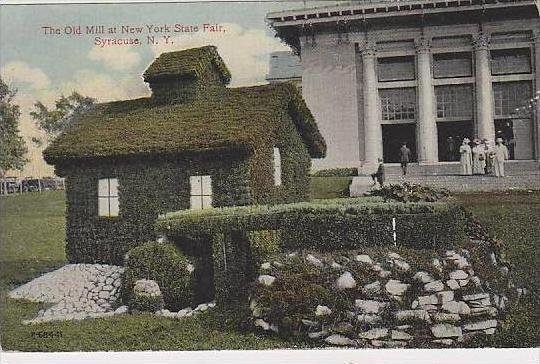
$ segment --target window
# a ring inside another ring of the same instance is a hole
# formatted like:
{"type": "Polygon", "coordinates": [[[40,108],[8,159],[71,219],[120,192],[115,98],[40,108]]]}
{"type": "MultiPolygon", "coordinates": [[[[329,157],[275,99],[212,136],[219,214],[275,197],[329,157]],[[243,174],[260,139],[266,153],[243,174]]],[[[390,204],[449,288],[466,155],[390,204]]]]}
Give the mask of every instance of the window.
{"type": "Polygon", "coordinates": [[[98,180],[98,216],[103,217],[117,217],[119,214],[118,178],[105,178],[98,180]]]}
{"type": "Polygon", "coordinates": [[[531,73],[531,58],[529,49],[513,49],[511,50],[497,50],[491,51],[491,69],[493,75],[516,74],[531,73]]]}
{"type": "Polygon", "coordinates": [[[212,187],[211,176],[205,175],[207,176],[191,176],[190,179],[191,196],[190,201],[190,205],[191,209],[203,209],[212,207],[212,187]]]}
{"type": "Polygon", "coordinates": [[[433,68],[434,78],[468,77],[472,76],[472,58],[471,53],[453,53],[449,54],[445,53],[446,54],[433,54],[433,68]]]}
{"type": "Polygon", "coordinates": [[[493,84],[494,104],[494,112],[496,117],[507,117],[515,113],[515,109],[523,106],[527,104],[529,99],[532,97],[532,86],[530,81],[520,81],[518,82],[501,82],[493,84]]]}
{"type": "Polygon", "coordinates": [[[400,88],[398,89],[384,89],[380,90],[380,94],[382,114],[382,120],[415,120],[416,106],[416,94],[414,88],[400,88]]]}
{"type": "Polygon", "coordinates": [[[281,166],[281,157],[279,148],[275,147],[273,149],[273,156],[274,176],[274,185],[276,186],[280,186],[282,185],[282,181],[281,174],[282,173],[281,166]]]}
{"type": "Polygon", "coordinates": [[[378,77],[379,81],[383,82],[388,81],[396,81],[415,80],[415,66],[414,57],[389,57],[385,58],[378,58],[378,77]]]}
{"type": "Polygon", "coordinates": [[[443,86],[439,86],[435,87],[435,91],[437,103],[437,118],[458,118],[462,117],[468,120],[472,115],[472,103],[473,97],[472,90],[472,86],[468,85],[447,85],[443,86]]]}

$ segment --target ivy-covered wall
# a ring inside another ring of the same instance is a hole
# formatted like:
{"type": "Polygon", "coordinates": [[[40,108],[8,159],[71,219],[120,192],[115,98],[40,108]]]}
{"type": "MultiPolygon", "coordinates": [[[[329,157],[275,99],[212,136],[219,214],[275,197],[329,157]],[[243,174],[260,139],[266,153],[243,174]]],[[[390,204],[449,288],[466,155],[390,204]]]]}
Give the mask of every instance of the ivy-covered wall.
{"type": "Polygon", "coordinates": [[[67,257],[70,262],[122,264],[125,253],[132,248],[155,238],[154,223],[158,214],[190,208],[190,190],[189,177],[193,175],[208,175],[212,176],[213,206],[225,206],[304,201],[309,198],[309,179],[310,157],[290,117],[284,111],[279,130],[272,145],[264,145],[252,154],[238,153],[201,153],[181,158],[164,157],[120,159],[107,159],[57,164],[57,174],[66,177],[67,217],[67,257]],[[119,178],[120,217],[98,217],[98,182],[99,178],[119,178]],[[282,164],[282,186],[274,186],[273,149],[274,145],[280,149],[282,164]]]}
{"type": "Polygon", "coordinates": [[[185,209],[190,207],[190,193],[189,176],[194,175],[212,175],[213,201],[214,206],[223,206],[244,205],[252,203],[251,190],[249,183],[249,165],[247,156],[237,156],[211,155],[204,157],[196,157],[173,160],[156,158],[151,159],[94,161],[57,167],[58,172],[66,177],[67,215],[67,242],[66,251],[69,262],[95,262],[122,265],[125,253],[135,246],[155,238],[153,225],[159,213],[185,209]],[[120,210],[119,217],[98,217],[98,178],[119,178],[119,192],[120,210]]]}

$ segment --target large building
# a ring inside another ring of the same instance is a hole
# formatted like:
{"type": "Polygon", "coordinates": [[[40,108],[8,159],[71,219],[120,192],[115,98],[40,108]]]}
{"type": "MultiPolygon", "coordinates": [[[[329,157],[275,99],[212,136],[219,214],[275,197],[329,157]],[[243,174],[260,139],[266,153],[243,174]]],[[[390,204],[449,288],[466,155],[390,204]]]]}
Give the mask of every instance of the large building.
{"type": "Polygon", "coordinates": [[[527,108],[529,102],[540,94],[540,27],[538,3],[532,0],[433,0],[388,1],[350,2],[333,6],[277,12],[267,14],[267,20],[276,33],[300,58],[299,72],[292,63],[292,55],[274,54],[268,79],[272,83],[285,80],[288,71],[296,80],[301,75],[302,92],[328,144],[327,158],[315,162],[315,168],[351,166],[372,166],[380,156],[387,162],[398,162],[398,148],[404,140],[413,151],[414,160],[422,164],[437,164],[458,159],[457,149],[463,137],[493,140],[501,136],[509,146],[511,159],[540,160],[540,139],[537,108],[527,108]]]}

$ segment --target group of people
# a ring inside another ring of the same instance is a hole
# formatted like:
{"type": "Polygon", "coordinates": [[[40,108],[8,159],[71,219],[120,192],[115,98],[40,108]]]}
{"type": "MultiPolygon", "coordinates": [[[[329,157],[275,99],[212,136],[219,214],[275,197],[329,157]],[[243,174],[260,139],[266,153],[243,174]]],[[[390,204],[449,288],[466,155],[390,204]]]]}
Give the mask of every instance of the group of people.
{"type": "Polygon", "coordinates": [[[486,139],[481,140],[475,139],[471,142],[469,138],[464,138],[462,144],[459,149],[460,157],[461,173],[462,175],[485,174],[493,174],[497,177],[504,177],[504,164],[505,160],[509,159],[509,154],[508,149],[504,143],[502,138],[498,137],[494,146],[486,139]]]}
{"type": "MultiPolygon", "coordinates": [[[[494,145],[487,139],[475,139],[471,142],[469,138],[464,138],[459,149],[461,170],[462,175],[475,175],[493,174],[497,177],[505,177],[504,164],[505,160],[509,159],[509,152],[501,137],[497,137],[494,145]]],[[[407,146],[406,142],[403,142],[399,152],[399,157],[403,175],[404,177],[407,173],[407,165],[411,158],[411,151],[407,146]]],[[[371,175],[374,185],[377,183],[382,187],[384,183],[385,176],[383,159],[379,157],[377,171],[371,175]]]]}

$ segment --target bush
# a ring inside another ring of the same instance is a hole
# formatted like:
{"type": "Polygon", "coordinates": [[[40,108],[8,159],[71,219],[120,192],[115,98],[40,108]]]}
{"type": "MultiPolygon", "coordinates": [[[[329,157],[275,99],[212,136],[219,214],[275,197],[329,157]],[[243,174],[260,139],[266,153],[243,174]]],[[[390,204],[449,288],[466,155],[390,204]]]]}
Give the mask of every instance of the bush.
{"type": "Polygon", "coordinates": [[[454,203],[417,203],[413,204],[397,203],[367,202],[362,203],[365,199],[337,199],[312,203],[302,203],[267,206],[248,206],[170,213],[160,218],[157,223],[157,229],[171,238],[192,234],[212,234],[237,231],[281,230],[281,246],[289,249],[304,248],[323,250],[347,249],[362,246],[398,245],[422,248],[439,246],[444,247],[461,242],[465,238],[464,223],[464,210],[454,203]],[[393,218],[396,223],[395,227],[397,242],[393,238],[393,218]]]}
{"type": "Polygon", "coordinates": [[[370,196],[381,196],[386,201],[391,200],[401,202],[434,202],[449,196],[449,192],[447,190],[418,185],[405,183],[401,184],[392,184],[383,186],[379,189],[375,189],[370,192],[370,196]]]}
{"type": "Polygon", "coordinates": [[[358,169],[356,168],[336,168],[332,169],[325,169],[317,171],[311,175],[314,177],[351,177],[358,176],[358,169]]]}
{"type": "Polygon", "coordinates": [[[136,281],[140,279],[149,279],[157,282],[161,290],[166,308],[175,311],[193,305],[193,280],[188,268],[189,261],[180,253],[174,245],[161,243],[150,242],[144,244],[129,251],[125,263],[125,270],[122,281],[122,297],[124,302],[130,302],[133,298],[133,288],[136,281]]]}

